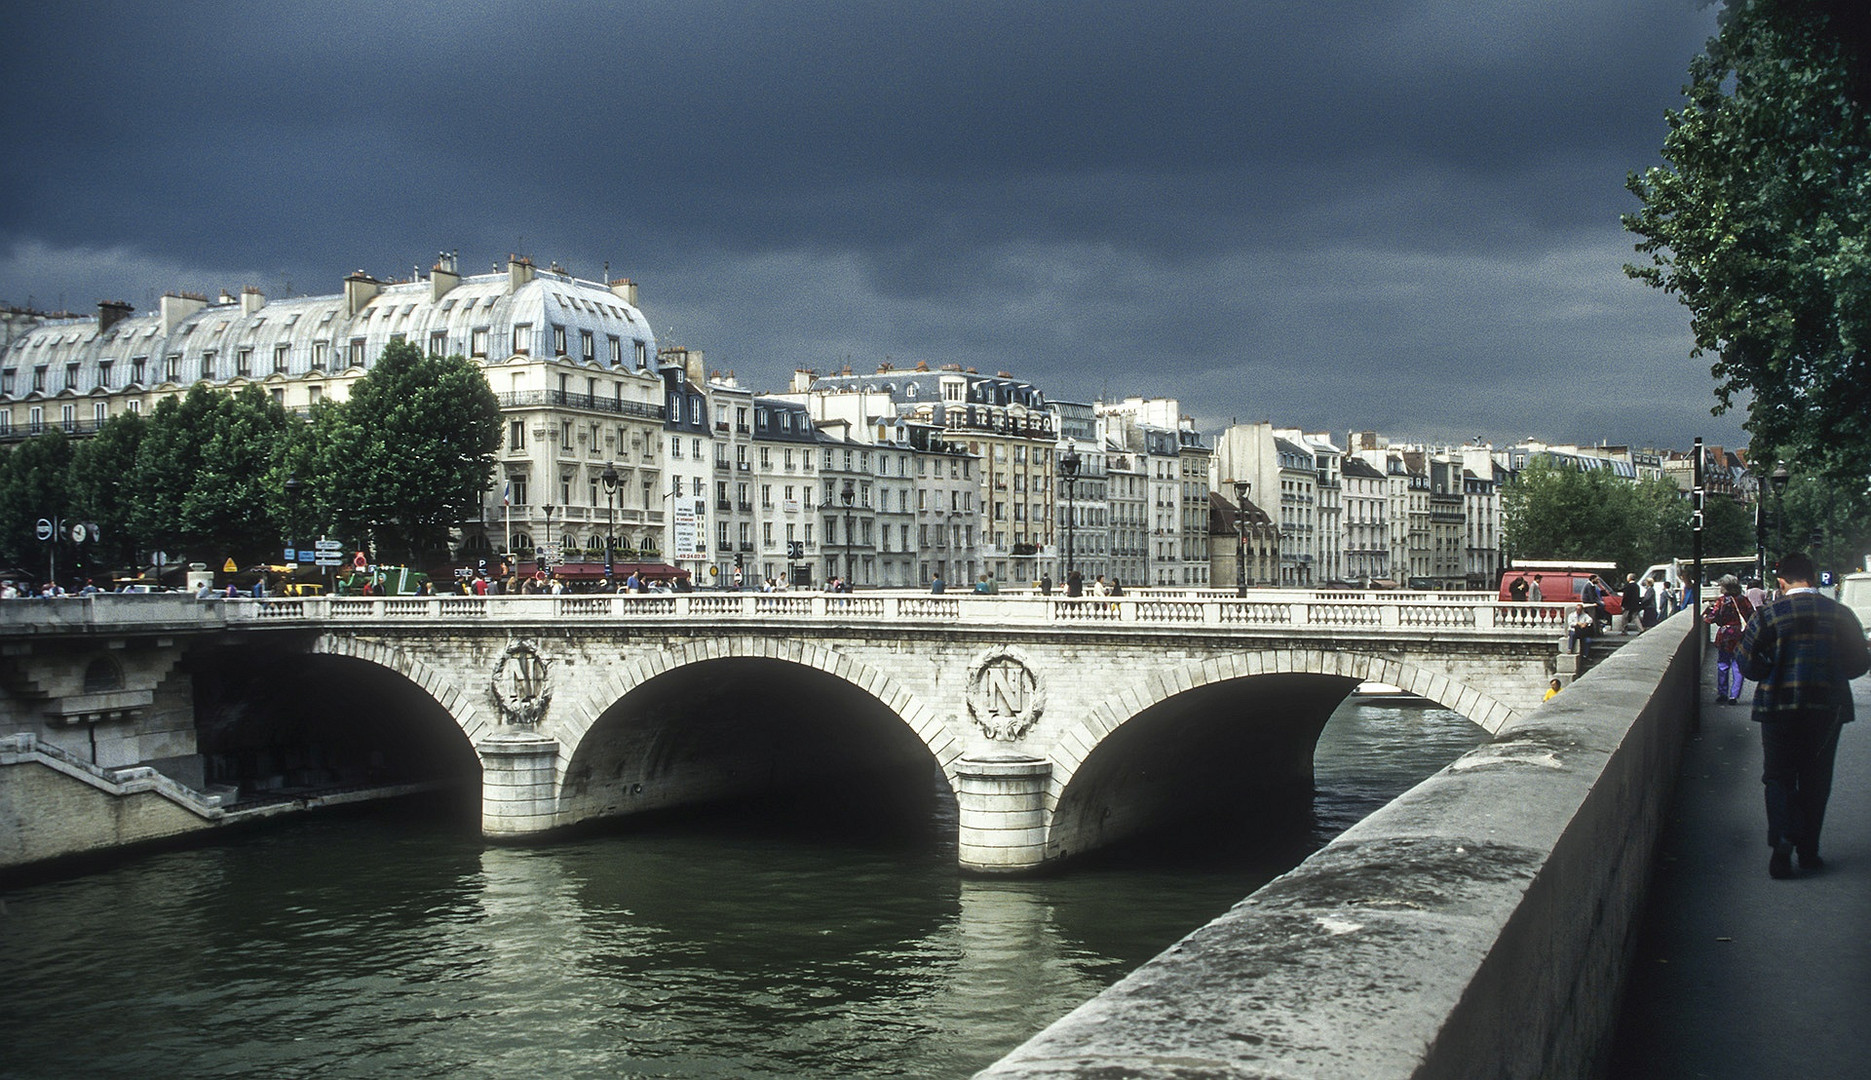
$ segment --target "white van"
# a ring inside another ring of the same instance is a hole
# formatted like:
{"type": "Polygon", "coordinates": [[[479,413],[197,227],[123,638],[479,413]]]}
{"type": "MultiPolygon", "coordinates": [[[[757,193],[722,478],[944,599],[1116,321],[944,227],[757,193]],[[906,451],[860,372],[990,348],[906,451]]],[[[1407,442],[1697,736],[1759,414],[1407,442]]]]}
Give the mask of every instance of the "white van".
{"type": "Polygon", "coordinates": [[[1860,572],[1845,575],[1840,584],[1838,596],[1839,601],[1853,612],[1867,631],[1867,637],[1871,639],[1871,573],[1860,572]]]}

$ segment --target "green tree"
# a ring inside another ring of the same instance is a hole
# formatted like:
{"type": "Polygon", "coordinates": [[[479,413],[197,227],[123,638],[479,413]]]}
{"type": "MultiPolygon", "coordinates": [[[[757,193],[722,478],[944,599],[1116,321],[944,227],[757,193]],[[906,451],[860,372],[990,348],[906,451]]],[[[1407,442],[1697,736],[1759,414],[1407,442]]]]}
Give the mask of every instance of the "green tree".
{"type": "Polygon", "coordinates": [[[423,561],[446,557],[449,530],[479,512],[482,497],[489,487],[501,432],[498,402],[477,363],[462,357],[429,356],[405,340],[388,345],[372,370],[355,384],[345,408],[346,432],[340,517],[369,527],[379,545],[379,557],[423,561]]]}
{"type": "MultiPolygon", "coordinates": [[[[42,575],[48,568],[49,545],[36,536],[36,523],[41,519],[61,521],[69,515],[71,503],[70,466],[73,446],[62,430],[55,428],[26,440],[0,458],[0,553],[8,563],[42,575]]],[[[66,540],[56,536],[50,543],[58,545],[60,567],[70,568],[66,540]]]]}
{"type": "Polygon", "coordinates": [[[135,485],[137,455],[149,423],[139,413],[125,412],[109,419],[92,438],[78,442],[73,451],[70,473],[73,513],[100,527],[99,557],[114,567],[131,567],[139,564],[139,539],[131,523],[138,494],[135,485]]]}
{"type": "MultiPolygon", "coordinates": [[[[1654,563],[1690,556],[1693,546],[1691,503],[1671,481],[1656,478],[1635,484],[1602,470],[1579,471],[1536,456],[1503,491],[1504,539],[1515,558],[1613,561],[1626,573],[1640,573],[1654,563]]],[[[1732,499],[1716,498],[1705,502],[1703,546],[1705,555],[1736,555],[1753,550],[1752,510],[1732,499]]]]}
{"type": "Polygon", "coordinates": [[[1643,209],[1622,219],[1651,263],[1626,268],[1628,274],[1677,296],[1690,312],[1697,355],[1713,352],[1718,415],[1751,394],[1747,426],[1756,448],[1777,447],[1863,488],[1871,445],[1871,166],[1871,126],[1862,97],[1862,59],[1838,33],[1845,6],[1791,0],[1730,0],[1716,36],[1692,63],[1684,108],[1669,115],[1662,165],[1631,176],[1627,183],[1643,209]]]}
{"type": "Polygon", "coordinates": [[[190,485],[180,504],[181,528],[193,547],[207,546],[217,559],[229,556],[242,566],[276,559],[285,533],[275,514],[278,487],[284,481],[279,468],[287,422],[285,410],[257,386],[248,386],[235,395],[219,394],[190,485]]]}

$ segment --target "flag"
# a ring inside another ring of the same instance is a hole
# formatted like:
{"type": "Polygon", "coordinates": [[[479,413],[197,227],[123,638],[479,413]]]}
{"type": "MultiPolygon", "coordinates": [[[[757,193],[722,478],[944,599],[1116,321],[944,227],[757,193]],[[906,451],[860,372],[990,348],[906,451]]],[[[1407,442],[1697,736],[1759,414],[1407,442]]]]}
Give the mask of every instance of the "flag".
{"type": "Polygon", "coordinates": [[[511,491],[511,482],[510,480],[505,483],[503,490],[503,496],[502,500],[503,506],[507,506],[511,505],[510,501],[511,491]]]}

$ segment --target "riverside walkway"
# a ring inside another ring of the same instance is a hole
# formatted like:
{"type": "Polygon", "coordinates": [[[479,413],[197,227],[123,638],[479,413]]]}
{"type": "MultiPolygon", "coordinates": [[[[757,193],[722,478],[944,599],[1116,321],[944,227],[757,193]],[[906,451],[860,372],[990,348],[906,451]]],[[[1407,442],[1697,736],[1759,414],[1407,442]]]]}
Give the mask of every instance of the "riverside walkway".
{"type": "Polygon", "coordinates": [[[1871,824],[1871,677],[1853,683],[1858,721],[1844,728],[1821,846],[1827,867],[1819,874],[1778,881],[1768,877],[1759,729],[1748,719],[1751,683],[1740,706],[1714,705],[1712,656],[1702,682],[1703,725],[1686,749],[1638,941],[1609,1075],[1620,1080],[1661,1077],[1699,1078],[1830,1077],[1864,1076],[1871,1067],[1871,824]]]}

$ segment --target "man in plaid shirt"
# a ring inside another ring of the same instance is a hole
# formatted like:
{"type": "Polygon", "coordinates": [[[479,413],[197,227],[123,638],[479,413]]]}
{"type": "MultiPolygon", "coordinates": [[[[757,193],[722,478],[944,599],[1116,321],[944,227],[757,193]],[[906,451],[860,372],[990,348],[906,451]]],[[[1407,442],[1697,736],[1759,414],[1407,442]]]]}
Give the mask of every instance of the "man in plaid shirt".
{"type": "Polygon", "coordinates": [[[1819,836],[1828,799],[1841,725],[1854,719],[1850,681],[1871,669],[1864,631],[1853,612],[1815,590],[1816,570],[1811,558],[1797,552],[1780,560],[1777,570],[1782,595],[1759,610],[1742,635],[1738,658],[1745,676],[1758,682],[1751,717],[1761,725],[1769,845],[1773,848],[1768,871],[1773,878],[1791,877],[1793,853],[1797,852],[1801,869],[1812,873],[1824,867],[1819,852],[1819,836]]]}

